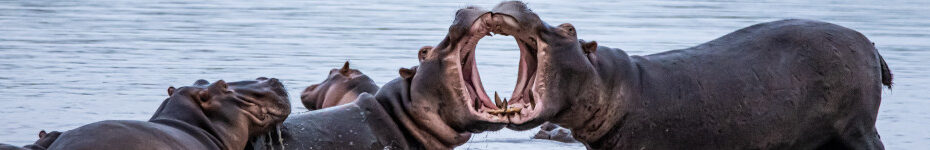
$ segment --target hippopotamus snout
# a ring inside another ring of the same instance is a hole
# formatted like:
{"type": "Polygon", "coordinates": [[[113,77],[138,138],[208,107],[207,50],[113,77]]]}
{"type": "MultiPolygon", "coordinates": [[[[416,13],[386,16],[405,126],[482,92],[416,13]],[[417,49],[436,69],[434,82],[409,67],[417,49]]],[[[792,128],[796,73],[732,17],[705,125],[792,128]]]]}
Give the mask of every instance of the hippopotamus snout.
{"type": "Polygon", "coordinates": [[[283,87],[283,86],[279,81],[279,80],[275,78],[259,77],[255,79],[261,81],[262,81],[269,85],[273,87],[283,87]]]}
{"type": "Polygon", "coordinates": [[[275,78],[259,77],[255,79],[257,80],[268,86],[280,96],[285,97],[287,97],[286,91],[283,84],[279,80],[275,78]]]}
{"type": "Polygon", "coordinates": [[[535,33],[538,30],[531,30],[541,27],[545,27],[545,25],[536,14],[523,3],[518,1],[506,1],[508,2],[503,2],[497,5],[491,12],[493,16],[493,23],[498,27],[494,29],[493,32],[506,35],[522,33],[531,34],[535,33]]]}

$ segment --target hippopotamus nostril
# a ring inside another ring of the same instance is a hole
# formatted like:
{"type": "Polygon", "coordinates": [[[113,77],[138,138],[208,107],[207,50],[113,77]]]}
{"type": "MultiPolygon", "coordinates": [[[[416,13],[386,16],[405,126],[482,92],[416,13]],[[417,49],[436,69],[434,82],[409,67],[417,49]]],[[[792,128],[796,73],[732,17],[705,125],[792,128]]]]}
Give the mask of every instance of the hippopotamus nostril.
{"type": "Polygon", "coordinates": [[[204,86],[209,84],[209,81],[202,79],[198,79],[200,80],[195,81],[193,85],[196,86],[204,86]]]}
{"type": "Polygon", "coordinates": [[[277,87],[279,87],[283,86],[279,81],[279,80],[275,78],[270,78],[272,79],[268,79],[267,82],[267,83],[277,87]]]}
{"type": "Polygon", "coordinates": [[[267,79],[266,77],[267,80],[265,80],[265,84],[271,87],[274,92],[279,95],[286,98],[287,97],[287,93],[283,85],[278,79],[274,78],[267,79]]]}
{"type": "Polygon", "coordinates": [[[260,77],[256,78],[256,80],[268,80],[268,78],[266,77],[260,77]]]}

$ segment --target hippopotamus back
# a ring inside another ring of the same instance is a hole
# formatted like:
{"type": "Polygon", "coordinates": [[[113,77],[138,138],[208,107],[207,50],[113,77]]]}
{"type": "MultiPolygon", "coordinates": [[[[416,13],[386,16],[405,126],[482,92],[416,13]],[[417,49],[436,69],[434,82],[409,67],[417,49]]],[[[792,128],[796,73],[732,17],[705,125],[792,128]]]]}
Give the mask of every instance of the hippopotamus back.
{"type": "Polygon", "coordinates": [[[255,80],[226,83],[222,79],[211,85],[204,80],[199,80],[192,86],[187,86],[177,89],[172,87],[168,88],[169,98],[165,99],[149,121],[121,120],[110,120],[97,122],[86,125],[64,132],[57,139],[50,139],[48,149],[200,149],[204,150],[219,149],[242,149],[246,145],[249,138],[256,133],[263,133],[271,127],[275,126],[283,121],[290,113],[290,104],[283,86],[277,79],[261,77],[255,80]]]}
{"type": "Polygon", "coordinates": [[[280,132],[274,132],[254,140],[262,143],[251,143],[255,145],[263,145],[255,148],[264,147],[268,149],[362,149],[383,149],[392,147],[396,149],[408,146],[405,138],[401,131],[381,105],[370,94],[362,93],[356,101],[343,105],[292,115],[279,127],[280,132]]]}

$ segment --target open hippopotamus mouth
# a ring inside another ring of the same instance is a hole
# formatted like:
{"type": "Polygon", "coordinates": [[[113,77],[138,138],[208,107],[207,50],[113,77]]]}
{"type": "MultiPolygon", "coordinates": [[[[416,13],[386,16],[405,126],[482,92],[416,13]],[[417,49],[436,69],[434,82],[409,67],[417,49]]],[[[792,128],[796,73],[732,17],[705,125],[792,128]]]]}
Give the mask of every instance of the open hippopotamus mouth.
{"type": "Polygon", "coordinates": [[[543,103],[537,103],[537,100],[535,88],[539,79],[536,74],[537,70],[537,56],[539,47],[545,47],[545,43],[540,41],[539,36],[532,32],[524,31],[528,28],[523,28],[516,18],[510,15],[499,13],[485,13],[474,20],[465,36],[456,44],[461,54],[463,81],[468,91],[469,99],[474,101],[468,104],[474,108],[472,112],[487,119],[510,123],[521,124],[530,121],[540,114],[543,103]],[[501,100],[495,92],[495,101],[493,104],[482,86],[475,62],[475,49],[479,40],[486,36],[491,36],[491,33],[502,35],[509,35],[515,38],[521,53],[519,65],[518,81],[510,100],[501,100]]]}
{"type": "Polygon", "coordinates": [[[472,113],[483,118],[493,122],[497,122],[503,118],[499,116],[490,115],[488,112],[499,109],[499,106],[492,103],[483,87],[475,59],[475,51],[478,41],[484,37],[490,35],[490,29],[487,25],[487,20],[480,19],[490,17],[490,13],[484,14],[472,23],[468,30],[458,43],[455,43],[457,48],[460,48],[457,51],[461,57],[461,64],[462,82],[467,93],[466,99],[472,101],[465,103],[472,108],[472,113]]]}
{"type": "Polygon", "coordinates": [[[521,28],[522,25],[512,16],[505,14],[495,13],[491,18],[495,24],[492,32],[496,34],[513,36],[520,50],[520,56],[517,82],[510,100],[500,105],[505,107],[501,114],[505,115],[511,124],[521,124],[531,120],[540,114],[543,103],[538,101],[537,92],[538,80],[543,78],[537,76],[538,64],[538,60],[539,48],[546,46],[544,42],[540,42],[539,36],[530,31],[524,31],[528,28],[521,28]]]}

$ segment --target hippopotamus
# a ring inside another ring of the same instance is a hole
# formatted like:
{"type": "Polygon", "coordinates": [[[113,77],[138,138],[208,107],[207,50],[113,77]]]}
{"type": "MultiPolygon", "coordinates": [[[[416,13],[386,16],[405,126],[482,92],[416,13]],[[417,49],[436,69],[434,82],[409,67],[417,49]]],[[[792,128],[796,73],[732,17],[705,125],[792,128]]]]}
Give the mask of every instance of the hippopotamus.
{"type": "Polygon", "coordinates": [[[486,20],[493,20],[494,34],[513,35],[520,48],[518,82],[507,108],[521,108],[518,113],[502,114],[508,118],[507,128],[515,130],[527,130],[548,121],[572,130],[572,136],[590,149],[884,149],[875,127],[883,86],[892,87],[892,73],[872,42],[862,34],[854,30],[834,24],[814,20],[790,19],[762,23],[743,28],[708,42],[693,47],[640,56],[630,56],[621,49],[600,46],[594,41],[579,40],[575,27],[568,23],[552,26],[544,22],[523,3],[510,1],[497,5],[486,20]]]}
{"type": "Polygon", "coordinates": [[[374,94],[379,88],[374,81],[357,69],[350,69],[348,60],[341,69],[332,69],[329,73],[327,79],[320,83],[309,86],[303,91],[300,97],[303,104],[309,110],[315,110],[334,106],[344,104],[355,101],[360,93],[365,93],[374,94]]]}
{"type": "Polygon", "coordinates": [[[44,150],[56,140],[61,133],[61,132],[57,131],[47,132],[45,130],[41,130],[38,134],[39,139],[35,142],[32,144],[26,145],[23,147],[18,147],[6,144],[0,144],[0,150],[44,150]]]}
{"type": "Polygon", "coordinates": [[[169,97],[163,101],[150,120],[146,121],[122,120],[110,120],[97,122],[82,126],[62,133],[49,145],[48,149],[201,149],[205,150],[214,149],[243,149],[251,137],[268,132],[282,122],[290,113],[290,105],[286,91],[278,79],[261,77],[255,80],[250,80],[226,83],[222,79],[211,84],[205,80],[198,80],[194,85],[178,88],[168,87],[169,97]]]}
{"type": "Polygon", "coordinates": [[[474,48],[478,39],[486,35],[474,30],[486,28],[471,28],[483,24],[474,24],[477,18],[489,12],[472,6],[457,11],[455,18],[445,38],[436,46],[424,46],[418,52],[419,66],[399,69],[399,77],[383,85],[381,89],[373,95],[366,93],[361,93],[354,102],[304,113],[291,115],[280,127],[281,131],[264,136],[253,141],[253,149],[449,149],[467,142],[472,133],[503,129],[506,118],[485,113],[485,111],[497,109],[483,89],[476,65],[474,48]]]}

